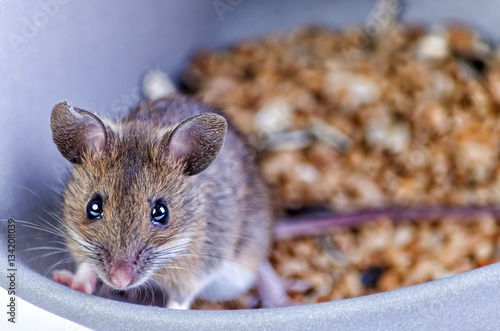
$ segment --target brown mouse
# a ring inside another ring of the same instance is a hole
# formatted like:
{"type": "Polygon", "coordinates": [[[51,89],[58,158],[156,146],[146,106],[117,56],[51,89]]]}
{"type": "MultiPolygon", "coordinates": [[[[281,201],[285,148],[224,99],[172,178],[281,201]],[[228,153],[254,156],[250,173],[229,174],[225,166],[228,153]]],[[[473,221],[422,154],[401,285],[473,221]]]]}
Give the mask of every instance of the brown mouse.
{"type": "Polygon", "coordinates": [[[72,163],[73,167],[64,192],[62,217],[68,247],[77,263],[76,274],[66,270],[57,270],[53,275],[54,280],[90,294],[95,290],[97,278],[114,289],[129,290],[153,279],[166,290],[169,296],[167,308],[187,309],[196,297],[212,300],[228,300],[245,291],[254,284],[260,265],[266,260],[271,240],[273,213],[268,189],[261,177],[255,162],[255,154],[242,135],[215,109],[200,102],[194,98],[175,93],[155,101],[144,100],[118,123],[102,119],[92,113],[61,102],[52,109],[51,122],[53,139],[62,155],[72,163]]]}

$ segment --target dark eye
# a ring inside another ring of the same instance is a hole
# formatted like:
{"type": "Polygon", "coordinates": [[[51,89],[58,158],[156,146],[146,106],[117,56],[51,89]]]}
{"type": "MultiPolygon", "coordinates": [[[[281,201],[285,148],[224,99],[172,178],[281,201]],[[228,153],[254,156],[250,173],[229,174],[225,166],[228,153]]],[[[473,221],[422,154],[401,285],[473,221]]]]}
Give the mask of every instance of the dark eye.
{"type": "Polygon", "coordinates": [[[151,217],[153,224],[159,224],[164,225],[168,222],[168,218],[169,212],[168,214],[168,209],[164,203],[160,202],[156,202],[151,211],[151,217]]]}
{"type": "Polygon", "coordinates": [[[102,198],[99,196],[96,197],[90,200],[87,206],[87,217],[89,220],[93,220],[100,219],[102,216],[103,209],[102,206],[102,198]]]}

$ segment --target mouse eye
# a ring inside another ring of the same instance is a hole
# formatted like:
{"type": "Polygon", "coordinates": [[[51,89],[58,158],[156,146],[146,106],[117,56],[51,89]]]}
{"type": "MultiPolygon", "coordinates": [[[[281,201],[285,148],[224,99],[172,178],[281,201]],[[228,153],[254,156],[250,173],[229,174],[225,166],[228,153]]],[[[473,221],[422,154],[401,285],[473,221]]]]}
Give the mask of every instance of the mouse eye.
{"type": "Polygon", "coordinates": [[[89,220],[93,220],[100,219],[102,216],[103,209],[102,206],[102,198],[99,196],[96,197],[90,200],[87,206],[87,217],[89,220]]]}
{"type": "Polygon", "coordinates": [[[168,209],[164,203],[160,202],[156,202],[151,211],[151,217],[153,224],[159,224],[164,225],[168,222],[168,218],[169,212],[168,214],[168,209]]]}

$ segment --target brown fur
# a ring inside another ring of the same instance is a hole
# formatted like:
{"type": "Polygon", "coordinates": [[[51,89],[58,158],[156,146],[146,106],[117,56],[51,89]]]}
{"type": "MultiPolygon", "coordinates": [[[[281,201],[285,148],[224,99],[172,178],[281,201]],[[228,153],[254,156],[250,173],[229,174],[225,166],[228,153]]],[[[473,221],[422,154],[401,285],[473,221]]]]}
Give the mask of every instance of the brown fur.
{"type": "MultiPolygon", "coordinates": [[[[78,142],[81,137],[68,137],[71,132],[57,113],[53,117],[52,128],[55,142],[61,151],[74,165],[64,195],[63,219],[67,224],[65,231],[69,234],[68,246],[78,263],[91,260],[100,279],[109,284],[106,278],[110,267],[126,260],[134,261],[134,287],[153,276],[167,288],[170,297],[180,302],[198,292],[205,279],[218,269],[224,261],[235,261],[256,273],[260,263],[266,258],[270,243],[272,215],[268,191],[259,174],[253,153],[243,137],[229,124],[222,149],[208,168],[197,175],[189,176],[189,161],[174,158],[168,148],[170,134],[177,124],[191,116],[208,112],[218,112],[192,98],[180,95],[173,95],[155,102],[143,101],[120,122],[114,123],[102,121],[106,134],[104,147],[100,150],[78,142]],[[154,225],[150,218],[151,208],[159,198],[166,200],[171,218],[167,226],[154,225]],[[86,206],[97,192],[103,197],[103,216],[100,220],[90,221],[86,218],[86,206]],[[187,236],[191,237],[186,249],[178,257],[159,259],[158,250],[176,246],[187,236]]],[[[89,122],[97,117],[88,117],[89,122]]]]}

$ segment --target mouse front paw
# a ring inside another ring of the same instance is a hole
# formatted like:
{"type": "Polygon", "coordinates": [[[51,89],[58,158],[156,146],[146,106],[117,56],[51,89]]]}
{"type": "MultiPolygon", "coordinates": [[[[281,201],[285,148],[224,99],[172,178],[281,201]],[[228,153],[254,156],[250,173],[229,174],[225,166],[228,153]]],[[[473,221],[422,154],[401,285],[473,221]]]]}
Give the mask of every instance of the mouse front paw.
{"type": "Polygon", "coordinates": [[[74,274],[68,270],[57,270],[52,273],[52,277],[55,282],[63,284],[64,283],[71,287],[73,282],[74,276],[74,274]]]}
{"type": "Polygon", "coordinates": [[[57,270],[53,272],[53,280],[59,283],[65,283],[71,288],[88,294],[92,294],[95,290],[97,281],[97,277],[96,273],[85,264],[82,264],[77,270],[76,274],[74,274],[68,270],[57,270]]]}
{"type": "Polygon", "coordinates": [[[295,304],[289,299],[287,293],[287,287],[285,284],[277,274],[269,262],[266,261],[261,264],[259,271],[257,283],[257,287],[259,292],[262,303],[262,308],[273,308],[291,306],[295,304]]]}

